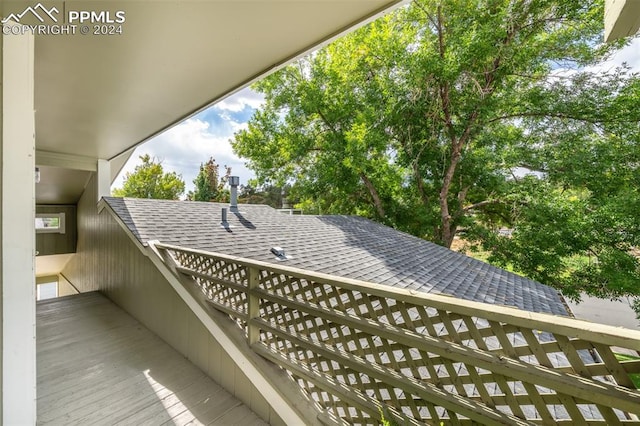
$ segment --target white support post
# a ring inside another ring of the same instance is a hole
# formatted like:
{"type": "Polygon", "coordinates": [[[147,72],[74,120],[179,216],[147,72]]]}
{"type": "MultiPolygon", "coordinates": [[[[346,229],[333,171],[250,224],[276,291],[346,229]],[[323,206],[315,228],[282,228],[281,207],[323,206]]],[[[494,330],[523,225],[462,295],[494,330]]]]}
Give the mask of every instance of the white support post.
{"type": "Polygon", "coordinates": [[[253,295],[253,290],[258,288],[259,284],[259,270],[256,268],[248,267],[248,340],[250,345],[252,345],[259,342],[260,338],[260,328],[252,324],[251,320],[260,316],[260,297],[253,295]]]}
{"type": "Polygon", "coordinates": [[[605,37],[605,42],[611,42],[617,39],[629,36],[637,33],[640,28],[640,2],[636,0],[605,0],[605,13],[604,17],[605,37]]]}
{"type": "Polygon", "coordinates": [[[111,177],[111,173],[110,164],[108,160],[98,159],[97,164],[97,202],[104,197],[110,196],[111,177]]]}
{"type": "Polygon", "coordinates": [[[2,135],[1,139],[2,163],[1,218],[1,238],[2,336],[2,423],[6,425],[33,425],[36,421],[36,383],[35,274],[34,267],[35,245],[35,128],[34,101],[34,37],[29,33],[18,35],[12,34],[2,36],[2,135]]]}

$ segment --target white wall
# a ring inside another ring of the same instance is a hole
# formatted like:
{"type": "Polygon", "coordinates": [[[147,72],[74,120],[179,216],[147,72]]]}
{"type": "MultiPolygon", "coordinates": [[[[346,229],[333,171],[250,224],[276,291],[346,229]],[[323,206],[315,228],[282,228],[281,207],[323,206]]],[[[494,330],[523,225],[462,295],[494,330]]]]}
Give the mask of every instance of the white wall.
{"type": "Polygon", "coordinates": [[[638,32],[640,25],[640,2],[637,0],[605,0],[605,15],[604,17],[605,41],[610,42],[616,39],[633,35],[638,32]]]}
{"type": "Polygon", "coordinates": [[[35,214],[35,184],[34,179],[35,157],[34,90],[34,37],[27,34],[3,36],[2,41],[2,167],[1,219],[2,245],[1,263],[2,305],[2,424],[7,425],[25,425],[36,424],[36,352],[35,329],[35,272],[34,268],[35,238],[34,220],[35,214]]]}

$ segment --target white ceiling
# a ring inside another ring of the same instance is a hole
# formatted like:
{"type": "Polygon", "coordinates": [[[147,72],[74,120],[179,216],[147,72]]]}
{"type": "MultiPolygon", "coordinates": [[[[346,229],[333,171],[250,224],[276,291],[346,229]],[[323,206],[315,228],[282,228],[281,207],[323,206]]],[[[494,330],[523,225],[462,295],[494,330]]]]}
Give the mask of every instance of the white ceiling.
{"type": "Polygon", "coordinates": [[[35,261],[36,276],[39,277],[56,276],[64,269],[66,265],[75,254],[73,252],[68,254],[64,254],[40,256],[36,256],[35,261]]]}
{"type": "Polygon", "coordinates": [[[219,1],[96,2],[95,9],[124,10],[127,19],[122,25],[123,35],[98,36],[92,35],[38,36],[36,42],[36,129],[37,149],[97,158],[110,159],[247,84],[247,83],[362,21],[399,2],[395,0],[217,0],[219,1]]]}
{"type": "Polygon", "coordinates": [[[90,171],[44,166],[39,166],[40,176],[40,182],[36,184],[36,200],[37,204],[75,204],[84,190],[88,182],[91,175],[90,171]]]}
{"type": "MultiPolygon", "coordinates": [[[[70,169],[78,162],[86,173],[87,159],[110,159],[113,180],[135,146],[296,58],[401,4],[406,0],[315,0],[109,1],[88,1],[68,0],[44,3],[68,10],[82,9],[124,11],[126,20],[122,25],[123,35],[37,35],[35,45],[36,158],[54,159],[38,165],[58,167],[43,170],[43,175],[51,175],[53,180],[37,191],[37,202],[61,204],[78,201],[82,191],[78,184],[83,180],[74,172],[65,173],[66,158],[79,155],[79,161],[68,161],[70,169]]],[[[16,12],[5,4],[3,13],[16,12]]],[[[20,1],[22,6],[35,3],[20,1]]]]}

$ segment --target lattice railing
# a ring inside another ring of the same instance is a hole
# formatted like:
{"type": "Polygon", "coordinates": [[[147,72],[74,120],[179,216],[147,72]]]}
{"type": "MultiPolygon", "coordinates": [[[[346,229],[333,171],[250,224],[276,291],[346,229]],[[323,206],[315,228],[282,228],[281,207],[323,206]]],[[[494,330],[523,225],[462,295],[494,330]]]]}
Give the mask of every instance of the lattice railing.
{"type": "Polygon", "coordinates": [[[403,424],[629,424],[640,425],[640,391],[635,388],[633,380],[640,380],[640,360],[618,354],[636,354],[640,349],[640,332],[600,325],[564,317],[533,313],[505,307],[467,301],[451,297],[414,292],[213,253],[209,253],[156,243],[155,247],[169,266],[189,285],[196,284],[215,308],[229,315],[243,327],[252,349],[282,367],[321,408],[335,419],[351,424],[378,424],[383,411],[403,424]]]}

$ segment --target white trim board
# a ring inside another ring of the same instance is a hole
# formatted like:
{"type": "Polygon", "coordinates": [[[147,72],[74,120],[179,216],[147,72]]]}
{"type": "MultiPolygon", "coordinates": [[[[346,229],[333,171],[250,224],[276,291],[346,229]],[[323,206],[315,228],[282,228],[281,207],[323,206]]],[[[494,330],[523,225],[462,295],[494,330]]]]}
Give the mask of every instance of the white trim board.
{"type": "Polygon", "coordinates": [[[34,37],[29,32],[21,35],[2,36],[2,144],[2,197],[1,202],[2,266],[2,423],[6,425],[27,425],[36,423],[36,356],[35,323],[36,319],[35,298],[35,121],[34,106],[34,37]]]}

